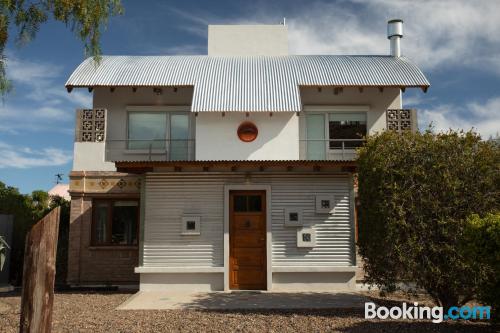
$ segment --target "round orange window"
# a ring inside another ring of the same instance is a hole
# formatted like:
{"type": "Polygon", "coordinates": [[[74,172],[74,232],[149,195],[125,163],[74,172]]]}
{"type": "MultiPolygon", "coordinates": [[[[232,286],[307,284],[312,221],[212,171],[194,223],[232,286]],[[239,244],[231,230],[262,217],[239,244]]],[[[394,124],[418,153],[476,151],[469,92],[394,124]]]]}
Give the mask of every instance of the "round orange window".
{"type": "Polygon", "coordinates": [[[238,128],[237,133],[240,140],[244,142],[250,142],[254,141],[257,137],[258,133],[258,130],[256,126],[251,122],[243,122],[238,128]]]}

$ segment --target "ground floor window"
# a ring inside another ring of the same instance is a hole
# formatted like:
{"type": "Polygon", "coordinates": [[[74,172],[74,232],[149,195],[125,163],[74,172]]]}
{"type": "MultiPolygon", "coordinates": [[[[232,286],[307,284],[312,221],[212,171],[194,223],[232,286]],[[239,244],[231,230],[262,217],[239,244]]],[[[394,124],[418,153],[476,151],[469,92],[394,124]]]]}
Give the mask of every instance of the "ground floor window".
{"type": "Polygon", "coordinates": [[[92,245],[138,245],[139,210],[139,201],[136,199],[95,199],[93,202],[92,240],[92,245]]]}

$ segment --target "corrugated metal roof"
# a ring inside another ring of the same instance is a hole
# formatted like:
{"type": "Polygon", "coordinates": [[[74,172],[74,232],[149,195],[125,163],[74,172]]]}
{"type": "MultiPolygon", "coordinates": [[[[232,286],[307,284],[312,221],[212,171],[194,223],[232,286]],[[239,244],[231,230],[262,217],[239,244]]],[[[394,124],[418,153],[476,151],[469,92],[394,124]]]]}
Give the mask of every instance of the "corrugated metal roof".
{"type": "Polygon", "coordinates": [[[66,83],[66,87],[127,86],[194,86],[194,90],[191,110],[195,112],[206,111],[263,111],[267,112],[286,111],[299,112],[302,108],[299,86],[363,86],[408,87],[429,87],[429,82],[419,68],[405,57],[379,56],[345,56],[323,55],[303,56],[288,56],[217,57],[203,56],[103,56],[100,65],[96,66],[91,58],[85,60],[72,74],[66,83]]]}

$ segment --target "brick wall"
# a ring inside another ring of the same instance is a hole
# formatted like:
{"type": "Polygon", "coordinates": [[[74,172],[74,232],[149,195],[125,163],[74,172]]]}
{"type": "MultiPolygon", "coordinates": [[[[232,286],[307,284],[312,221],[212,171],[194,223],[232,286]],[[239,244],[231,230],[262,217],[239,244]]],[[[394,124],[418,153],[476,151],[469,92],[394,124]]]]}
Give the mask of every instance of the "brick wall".
{"type": "Polygon", "coordinates": [[[92,208],[92,197],[78,197],[72,197],[71,206],[68,259],[68,275],[67,279],[69,284],[136,284],[139,280],[139,275],[134,273],[134,269],[138,264],[138,247],[122,247],[118,248],[108,247],[92,247],[90,242],[91,238],[92,208]]]}

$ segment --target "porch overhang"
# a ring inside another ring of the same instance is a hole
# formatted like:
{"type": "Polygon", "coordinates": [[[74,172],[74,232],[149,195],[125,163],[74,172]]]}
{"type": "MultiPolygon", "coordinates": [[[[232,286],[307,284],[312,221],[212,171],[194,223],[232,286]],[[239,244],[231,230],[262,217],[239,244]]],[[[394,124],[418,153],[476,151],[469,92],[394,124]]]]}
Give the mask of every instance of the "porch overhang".
{"type": "Polygon", "coordinates": [[[290,172],[318,172],[325,171],[352,172],[356,172],[356,161],[326,160],[234,160],[202,161],[122,161],[114,162],[118,172],[137,173],[160,171],[189,172],[290,172]]]}

